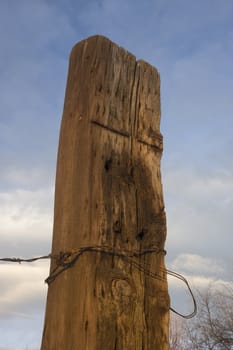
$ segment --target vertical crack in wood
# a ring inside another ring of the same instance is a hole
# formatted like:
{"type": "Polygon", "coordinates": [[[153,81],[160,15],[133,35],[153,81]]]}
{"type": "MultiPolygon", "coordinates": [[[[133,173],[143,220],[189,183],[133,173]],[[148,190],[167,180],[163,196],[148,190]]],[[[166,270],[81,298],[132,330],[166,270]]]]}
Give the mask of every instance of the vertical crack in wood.
{"type": "Polygon", "coordinates": [[[133,76],[133,80],[130,98],[130,115],[131,135],[131,152],[130,150],[131,156],[131,160],[133,163],[133,152],[136,134],[137,134],[137,126],[138,106],[138,92],[139,82],[138,67],[137,61],[135,61],[135,64],[133,76]]]}

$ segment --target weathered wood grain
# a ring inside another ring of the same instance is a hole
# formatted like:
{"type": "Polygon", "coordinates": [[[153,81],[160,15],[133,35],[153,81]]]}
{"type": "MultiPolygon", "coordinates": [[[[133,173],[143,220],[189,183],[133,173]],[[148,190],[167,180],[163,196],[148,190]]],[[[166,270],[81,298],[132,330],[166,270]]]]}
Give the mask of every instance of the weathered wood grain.
{"type": "MultiPolygon", "coordinates": [[[[68,78],[60,136],[57,166],[52,254],[89,245],[106,245],[116,249],[137,250],[159,246],[163,250],[166,236],[166,224],[160,172],[160,162],[162,151],[162,137],[160,133],[160,79],[157,70],[144,61],[136,61],[134,56],[102,36],[94,36],[77,44],[71,52],[68,78]]],[[[167,289],[166,275],[160,269],[165,267],[163,254],[149,255],[140,258],[142,262],[146,262],[156,273],[165,278],[163,281],[152,279],[131,265],[117,257],[112,257],[105,254],[89,252],[81,256],[74,266],[63,273],[49,286],[42,346],[42,350],[164,350],[169,349],[168,342],[169,301],[167,289]]]]}

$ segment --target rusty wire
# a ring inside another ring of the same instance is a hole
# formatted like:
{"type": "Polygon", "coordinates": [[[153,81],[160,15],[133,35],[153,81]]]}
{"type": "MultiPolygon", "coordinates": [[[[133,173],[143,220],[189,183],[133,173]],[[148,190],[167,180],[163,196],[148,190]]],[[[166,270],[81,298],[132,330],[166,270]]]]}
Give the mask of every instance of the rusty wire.
{"type": "MultiPolygon", "coordinates": [[[[150,265],[143,262],[139,262],[134,259],[150,254],[166,254],[166,250],[155,247],[138,251],[123,250],[113,249],[112,247],[104,246],[86,246],[78,249],[74,249],[70,251],[65,252],[61,252],[56,255],[49,254],[44,256],[40,256],[26,259],[13,257],[11,258],[0,258],[0,261],[7,262],[15,262],[19,263],[26,262],[34,262],[38,260],[47,259],[51,259],[55,261],[55,268],[51,271],[50,275],[46,278],[45,282],[49,285],[63,272],[74,265],[81,255],[87,252],[103,253],[111,256],[120,258],[130,264],[143,273],[151,278],[163,281],[166,281],[166,278],[158,274],[153,272],[150,265]]],[[[195,298],[191,288],[186,278],[180,274],[171,270],[163,268],[159,268],[160,272],[167,274],[182,281],[186,286],[191,296],[193,303],[193,312],[187,315],[182,314],[175,310],[174,308],[170,307],[170,310],[182,318],[189,319],[195,316],[197,312],[197,306],[195,298]]]]}

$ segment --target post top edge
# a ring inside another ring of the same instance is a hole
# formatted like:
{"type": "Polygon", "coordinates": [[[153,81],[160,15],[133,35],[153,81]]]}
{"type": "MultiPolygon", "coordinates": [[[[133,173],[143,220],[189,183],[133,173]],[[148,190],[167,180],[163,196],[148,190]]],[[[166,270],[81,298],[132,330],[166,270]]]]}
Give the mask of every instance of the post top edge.
{"type": "Polygon", "coordinates": [[[153,69],[157,74],[160,78],[160,75],[158,70],[155,66],[148,62],[142,59],[137,59],[137,57],[129,51],[123,47],[119,45],[110,39],[106,36],[99,34],[95,34],[81,40],[74,45],[71,50],[70,55],[71,56],[73,52],[80,47],[84,46],[86,44],[94,44],[94,43],[99,45],[104,44],[111,46],[123,51],[134,60],[137,65],[146,68],[153,69]]]}
{"type": "Polygon", "coordinates": [[[153,72],[154,70],[160,79],[160,74],[157,68],[158,67],[156,67],[148,62],[142,59],[138,59],[140,60],[137,60],[137,65],[146,68],[144,69],[148,69],[148,68],[153,70],[153,72]]]}
{"type": "Polygon", "coordinates": [[[90,44],[97,43],[99,44],[104,43],[108,45],[112,45],[112,46],[124,51],[136,61],[136,57],[130,52],[107,37],[103,35],[97,34],[88,37],[78,42],[72,47],[71,52],[72,53],[76,49],[81,46],[87,44],[91,43],[90,44]]]}

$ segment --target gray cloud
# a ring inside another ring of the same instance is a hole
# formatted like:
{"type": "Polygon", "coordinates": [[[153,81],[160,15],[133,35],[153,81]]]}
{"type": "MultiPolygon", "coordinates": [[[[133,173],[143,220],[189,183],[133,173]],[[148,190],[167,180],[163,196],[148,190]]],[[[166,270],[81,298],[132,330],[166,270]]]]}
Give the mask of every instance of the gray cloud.
{"type": "Polygon", "coordinates": [[[197,170],[193,169],[177,168],[171,168],[169,172],[167,171],[164,176],[165,186],[165,195],[167,199],[168,227],[168,254],[170,247],[173,252],[191,252],[206,256],[215,256],[219,258],[231,259],[231,249],[229,245],[229,240],[231,236],[232,221],[231,208],[233,200],[232,194],[233,188],[233,179],[232,174],[227,174],[219,172],[214,173],[208,175],[204,173],[199,174],[197,170]]]}

